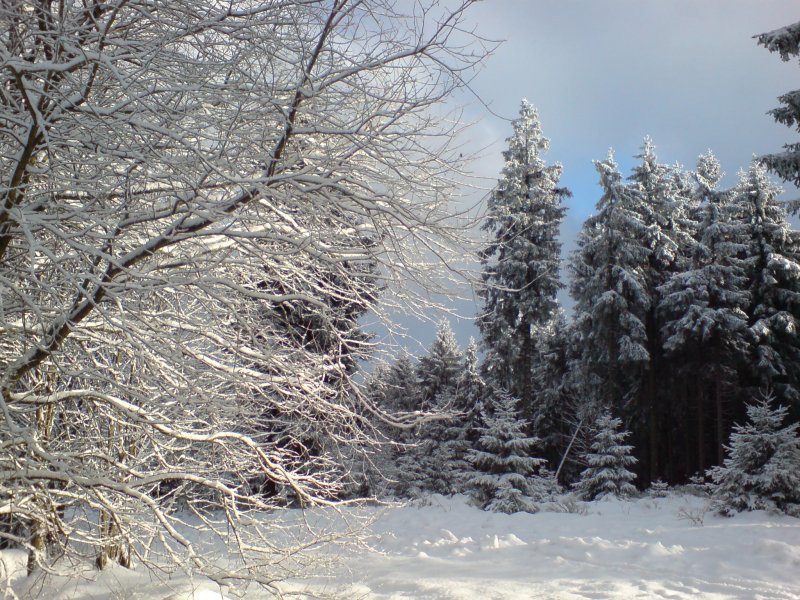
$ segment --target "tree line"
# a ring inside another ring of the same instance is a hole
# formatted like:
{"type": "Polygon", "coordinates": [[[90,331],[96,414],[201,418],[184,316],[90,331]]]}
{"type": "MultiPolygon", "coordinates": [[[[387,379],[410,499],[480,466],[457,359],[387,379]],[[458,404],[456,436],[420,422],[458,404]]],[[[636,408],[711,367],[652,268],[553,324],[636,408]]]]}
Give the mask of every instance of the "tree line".
{"type": "MultiPolygon", "coordinates": [[[[482,275],[478,292],[482,305],[476,321],[481,336],[462,359],[446,327],[414,370],[405,356],[373,380],[373,398],[391,410],[424,411],[436,408],[461,415],[464,430],[453,437],[444,424],[432,424],[422,431],[423,455],[416,457],[419,470],[440,441],[451,450],[437,457],[424,478],[417,478],[407,464],[399,469],[400,477],[418,482],[399,484],[406,493],[416,484],[435,492],[449,489],[440,461],[454,455],[463,458],[480,447],[481,414],[512,411],[524,426],[520,435],[538,441],[537,457],[558,472],[560,483],[573,481],[583,468],[580,449],[590,448],[597,423],[614,415],[630,433],[634,471],[641,488],[653,482],[683,483],[723,463],[733,427],[747,418],[748,406],[764,395],[786,408],[790,423],[800,420],[800,236],[790,225],[787,211],[793,207],[779,200],[780,188],[768,178],[767,167],[787,181],[797,181],[800,165],[798,145],[787,145],[785,152],[755,159],[732,188],[721,188],[722,166],[710,151],[699,157],[694,170],[659,162],[652,140],[646,138],[630,176],[622,175],[612,153],[595,163],[600,190],[594,214],[583,224],[575,250],[567,261],[569,292],[575,304],[569,319],[556,296],[562,288],[559,232],[569,191],[560,185],[561,165],[546,163],[543,156],[548,147],[535,109],[524,100],[505,153],[500,181],[490,195],[483,227],[488,239],[481,253],[482,275]],[[441,481],[429,486],[424,479],[440,474],[441,481]],[[472,449],[453,451],[454,442],[472,449]]],[[[760,36],[758,41],[784,58],[798,54],[800,23],[760,36]]],[[[772,112],[777,121],[796,126],[800,117],[795,91],[779,98],[784,105],[772,112]]]]}

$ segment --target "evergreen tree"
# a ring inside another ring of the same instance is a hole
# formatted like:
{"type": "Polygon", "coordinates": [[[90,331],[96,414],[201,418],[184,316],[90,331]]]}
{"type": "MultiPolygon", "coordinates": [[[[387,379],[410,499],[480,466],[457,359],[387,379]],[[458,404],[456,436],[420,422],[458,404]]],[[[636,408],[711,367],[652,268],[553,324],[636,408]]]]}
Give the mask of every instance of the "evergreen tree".
{"type": "Polygon", "coordinates": [[[373,495],[382,495],[388,491],[400,497],[407,497],[413,484],[414,476],[408,473],[406,463],[413,463],[414,443],[416,436],[414,428],[408,426],[418,415],[420,400],[415,361],[409,354],[404,352],[393,364],[377,363],[365,383],[365,391],[368,401],[397,423],[389,423],[379,420],[375,425],[381,444],[374,454],[371,464],[363,465],[360,469],[363,473],[364,484],[373,495]],[[405,423],[405,427],[398,425],[405,423]]]}
{"type": "Polygon", "coordinates": [[[419,359],[417,368],[418,380],[422,403],[422,408],[427,409],[432,408],[437,405],[446,406],[448,402],[452,402],[458,378],[462,368],[463,355],[457,343],[453,332],[448,321],[444,320],[439,323],[436,336],[427,354],[419,359]]]}
{"type": "Polygon", "coordinates": [[[478,440],[474,433],[480,421],[483,405],[483,398],[486,390],[486,386],[479,372],[477,343],[474,338],[470,338],[468,345],[463,357],[462,368],[457,380],[454,408],[465,416],[462,421],[467,432],[466,437],[471,440],[478,440]]]}
{"type": "Polygon", "coordinates": [[[545,460],[533,456],[539,442],[538,438],[525,436],[526,423],[518,419],[516,401],[508,392],[499,390],[491,398],[492,412],[484,411],[484,424],[481,428],[477,447],[468,454],[476,472],[467,484],[472,496],[481,508],[498,512],[511,513],[522,511],[533,512],[537,510],[536,502],[545,498],[551,490],[552,478],[540,472],[545,460]]]}
{"type": "Polygon", "coordinates": [[[621,420],[612,417],[610,411],[603,411],[595,424],[591,449],[585,456],[587,467],[581,474],[580,480],[573,486],[583,499],[590,500],[608,495],[619,497],[625,497],[636,493],[636,489],[631,483],[636,475],[627,469],[637,461],[630,453],[633,447],[622,443],[630,433],[626,431],[620,432],[621,420]]]}
{"type": "Polygon", "coordinates": [[[633,422],[638,446],[647,451],[647,459],[643,465],[651,480],[659,478],[672,454],[665,451],[666,441],[662,424],[669,409],[667,405],[672,399],[660,393],[665,373],[665,365],[658,308],[660,303],[659,287],[675,272],[682,268],[682,249],[691,239],[691,233],[681,227],[682,219],[688,203],[691,188],[686,175],[679,167],[666,166],[658,162],[652,141],[646,137],[641,152],[637,157],[641,161],[633,170],[628,188],[628,196],[631,200],[631,210],[637,214],[643,227],[641,242],[647,250],[647,256],[641,270],[643,291],[648,300],[642,305],[641,319],[645,328],[644,342],[648,357],[647,361],[638,363],[640,384],[633,422]]]}
{"type": "Polygon", "coordinates": [[[750,288],[751,301],[748,311],[749,320],[754,340],[754,355],[752,361],[758,386],[772,388],[780,401],[792,403],[796,409],[800,409],[800,237],[791,227],[784,209],[776,200],[781,190],[769,181],[763,167],[754,163],[747,173],[741,173],[736,192],[736,200],[749,235],[749,246],[746,251],[747,265],[751,283],[750,288]]]}
{"type": "Polygon", "coordinates": [[[401,413],[419,411],[421,403],[421,395],[417,379],[417,369],[414,359],[405,351],[390,368],[385,383],[385,400],[383,406],[388,412],[401,413]]]}
{"type": "MultiPolygon", "coordinates": [[[[459,459],[459,452],[463,455],[464,450],[453,438],[458,439],[458,410],[455,406],[457,386],[461,372],[464,358],[448,322],[443,320],[438,327],[436,336],[427,354],[419,359],[416,366],[415,403],[408,408],[415,411],[435,413],[410,430],[404,430],[401,441],[406,444],[400,447],[395,466],[396,493],[403,497],[416,497],[428,493],[452,494],[456,485],[459,459]]],[[[403,363],[402,372],[405,382],[402,386],[407,389],[408,366],[403,363]]]]}
{"type": "Polygon", "coordinates": [[[655,153],[655,146],[650,138],[646,136],[640,154],[636,156],[642,162],[633,168],[629,184],[630,197],[633,201],[632,210],[638,214],[643,225],[644,243],[649,250],[647,269],[645,275],[651,289],[662,283],[678,260],[680,253],[680,244],[687,240],[686,232],[682,231],[680,225],[680,217],[691,190],[682,171],[677,167],[660,164],[655,153]]]}
{"type": "Polygon", "coordinates": [[[443,457],[443,471],[449,481],[449,493],[467,493],[466,483],[473,476],[473,467],[468,458],[469,453],[475,446],[480,436],[479,430],[482,426],[483,403],[486,387],[479,373],[476,341],[471,337],[463,358],[462,369],[458,377],[452,408],[455,417],[444,424],[443,435],[439,450],[443,457]]]}
{"type": "MultiPolygon", "coordinates": [[[[764,156],[759,159],[766,167],[787,182],[791,182],[796,186],[800,186],[800,143],[792,143],[784,145],[784,151],[779,153],[764,156]]],[[[800,22],[772,31],[757,36],[758,42],[772,52],[778,52],[783,61],[788,61],[790,57],[800,55],[800,22]]],[[[794,90],[786,93],[777,99],[783,105],[769,112],[777,122],[800,131],[800,90],[794,90]]]]}
{"type": "Polygon", "coordinates": [[[572,380],[568,375],[570,356],[570,343],[573,329],[561,312],[548,329],[540,331],[541,338],[537,342],[538,351],[533,373],[533,385],[536,404],[533,416],[533,431],[542,441],[542,454],[550,464],[559,464],[566,446],[565,438],[569,436],[573,410],[571,399],[573,395],[572,380]]]}
{"type": "Polygon", "coordinates": [[[560,251],[559,230],[565,211],[561,203],[569,191],[559,187],[561,165],[546,165],[541,155],[548,149],[549,141],[542,135],[537,112],[527,101],[522,101],[519,118],[513,122],[514,134],[508,139],[509,147],[504,153],[505,163],[499,184],[490,197],[487,216],[483,229],[491,233],[492,239],[481,255],[484,284],[479,294],[484,304],[477,321],[485,353],[484,374],[521,400],[524,414],[530,415],[532,406],[531,373],[535,351],[534,342],[537,329],[548,324],[558,311],[557,292],[562,286],[559,279],[560,251]]]}
{"type": "Polygon", "coordinates": [[[597,212],[584,223],[570,266],[572,281],[570,291],[575,303],[576,342],[581,351],[581,359],[575,366],[581,370],[579,378],[584,386],[583,395],[589,402],[621,409],[640,387],[640,372],[649,359],[644,318],[651,304],[644,273],[650,251],[643,243],[646,228],[635,206],[631,191],[624,183],[611,152],[606,160],[595,162],[604,193],[597,205],[597,212]]]}
{"type": "MultiPolygon", "coordinates": [[[[696,234],[688,250],[690,262],[685,270],[675,273],[658,289],[661,297],[659,308],[663,322],[664,347],[674,368],[670,395],[674,404],[684,403],[686,407],[682,427],[687,428],[689,417],[695,420],[696,463],[686,465],[687,474],[704,470],[708,467],[707,448],[709,439],[715,439],[716,459],[721,462],[727,429],[723,399],[735,394],[733,389],[738,383],[738,370],[745,358],[748,348],[747,316],[745,312],[749,299],[744,261],[740,258],[747,247],[747,233],[731,193],[716,190],[722,174],[718,160],[710,153],[699,158],[696,175],[697,185],[696,192],[697,202],[692,211],[696,234]],[[707,433],[709,423],[713,426],[713,436],[707,433]],[[710,410],[713,420],[705,416],[710,410]],[[692,382],[684,386],[679,381],[692,382]]],[[[675,437],[688,439],[688,434],[675,437]]]]}
{"type": "Polygon", "coordinates": [[[796,423],[781,427],[788,410],[782,406],[771,408],[771,395],[762,394],[759,400],[747,407],[749,424],[734,427],[724,464],[711,469],[710,474],[713,481],[714,509],[721,514],[730,516],[735,512],[764,509],[781,511],[800,517],[800,440],[797,433],[800,424],[796,423]]]}

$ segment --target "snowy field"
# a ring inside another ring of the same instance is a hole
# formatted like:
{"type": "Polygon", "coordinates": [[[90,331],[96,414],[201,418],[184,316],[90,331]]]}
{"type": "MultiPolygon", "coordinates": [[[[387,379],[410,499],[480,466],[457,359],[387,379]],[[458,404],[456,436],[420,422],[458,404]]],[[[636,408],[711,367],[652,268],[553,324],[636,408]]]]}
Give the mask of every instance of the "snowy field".
{"type": "MultiPolygon", "coordinates": [[[[705,500],[691,496],[670,496],[666,498],[645,498],[628,502],[611,500],[577,505],[580,512],[507,515],[483,512],[468,505],[463,498],[433,497],[427,506],[408,506],[385,509],[372,526],[371,550],[364,549],[342,559],[348,565],[330,577],[289,582],[286,591],[305,592],[301,597],[314,599],[328,593],[342,598],[386,600],[437,599],[459,600],[540,599],[752,599],[775,600],[800,598],[800,519],[755,512],[742,514],[730,519],[703,513],[705,500]]],[[[76,581],[16,581],[14,589],[20,598],[68,600],[218,600],[235,597],[231,590],[220,590],[207,582],[190,582],[184,579],[160,581],[152,576],[119,568],[99,574],[89,571],[76,581]]],[[[252,589],[245,597],[255,599],[270,597],[252,589]]],[[[4,553],[6,564],[19,556],[4,553]]]]}

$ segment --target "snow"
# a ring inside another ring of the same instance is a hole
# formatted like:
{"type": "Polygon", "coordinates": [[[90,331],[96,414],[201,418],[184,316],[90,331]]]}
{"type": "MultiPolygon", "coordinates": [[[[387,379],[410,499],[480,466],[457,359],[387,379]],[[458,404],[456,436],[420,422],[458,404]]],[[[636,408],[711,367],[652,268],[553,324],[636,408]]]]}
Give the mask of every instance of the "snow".
{"type": "MultiPolygon", "coordinates": [[[[414,599],[481,600],[532,598],[568,600],[637,598],[786,600],[800,598],[800,519],[757,511],[726,518],[707,513],[708,499],[671,493],[665,498],[645,497],[627,501],[610,498],[588,503],[562,503],[573,511],[506,514],[485,512],[470,505],[465,497],[432,496],[427,503],[385,508],[351,509],[378,515],[371,527],[370,549],[355,549],[343,557],[343,565],[329,577],[313,577],[283,584],[286,591],[304,592],[307,599],[327,593],[368,600],[409,600],[414,599]]],[[[58,600],[232,600],[236,594],[208,582],[160,581],[152,576],[119,568],[69,581],[29,585],[30,594],[25,597],[21,578],[14,587],[22,597],[58,600]]],[[[4,551],[3,558],[24,566],[19,552],[4,551]]],[[[248,590],[244,597],[254,599],[271,598],[265,591],[248,590]]],[[[326,518],[323,510],[315,518],[326,518]]]]}

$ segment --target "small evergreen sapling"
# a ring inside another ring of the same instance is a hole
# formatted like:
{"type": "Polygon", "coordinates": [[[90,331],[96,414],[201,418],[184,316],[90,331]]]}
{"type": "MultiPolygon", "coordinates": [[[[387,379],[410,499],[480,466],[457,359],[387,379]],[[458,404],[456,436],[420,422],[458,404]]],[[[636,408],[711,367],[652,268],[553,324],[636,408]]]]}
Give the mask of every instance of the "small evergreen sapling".
{"type": "Polygon", "coordinates": [[[749,424],[735,426],[728,447],[728,455],[722,466],[713,467],[709,472],[713,482],[713,508],[719,514],[731,516],[736,512],[755,510],[778,511],[800,517],[800,440],[797,434],[799,423],[793,423],[785,427],[780,427],[788,412],[785,406],[771,407],[772,395],[763,393],[761,398],[747,408],[749,424]]]}
{"type": "Polygon", "coordinates": [[[480,436],[481,417],[485,385],[478,372],[477,343],[471,338],[464,354],[461,372],[458,377],[452,407],[448,408],[455,414],[455,418],[448,421],[444,430],[440,450],[444,458],[443,470],[449,483],[449,493],[467,493],[467,483],[474,473],[474,469],[467,457],[480,436]]]}
{"type": "Polygon", "coordinates": [[[621,420],[611,416],[610,412],[604,411],[597,420],[590,449],[585,456],[587,467],[581,474],[580,480],[574,486],[580,497],[585,500],[591,500],[609,495],[624,497],[637,493],[632,483],[636,475],[627,469],[636,463],[636,458],[630,455],[633,446],[623,444],[624,439],[630,434],[626,431],[620,432],[621,420]]]}
{"type": "Polygon", "coordinates": [[[536,502],[545,499],[552,484],[552,477],[541,476],[540,472],[545,460],[532,456],[539,442],[539,438],[526,436],[524,431],[528,424],[518,418],[515,398],[503,390],[495,393],[492,399],[493,410],[491,414],[484,412],[484,426],[480,428],[479,447],[468,454],[476,472],[467,484],[472,496],[481,508],[497,512],[511,513],[523,511],[534,512],[538,509],[536,502]]]}

